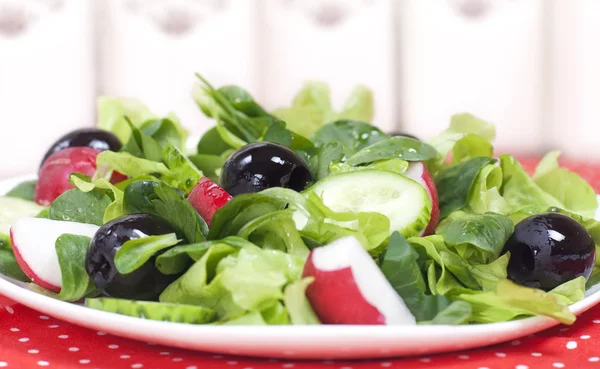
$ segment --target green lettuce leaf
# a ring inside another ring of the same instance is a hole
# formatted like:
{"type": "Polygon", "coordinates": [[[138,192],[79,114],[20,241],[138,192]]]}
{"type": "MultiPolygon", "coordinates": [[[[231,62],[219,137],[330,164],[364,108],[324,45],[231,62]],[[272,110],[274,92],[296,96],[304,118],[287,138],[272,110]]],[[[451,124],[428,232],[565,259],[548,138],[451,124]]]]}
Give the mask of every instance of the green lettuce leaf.
{"type": "Polygon", "coordinates": [[[482,292],[467,290],[461,290],[453,291],[451,299],[464,301],[470,304],[472,309],[471,322],[480,323],[488,323],[501,322],[523,317],[538,315],[544,315],[555,319],[565,324],[572,324],[575,320],[575,316],[569,309],[563,298],[558,298],[551,293],[547,293],[543,291],[531,288],[520,286],[508,280],[505,280],[499,283],[495,291],[491,292],[482,292]]]}
{"type": "Polygon", "coordinates": [[[514,230],[514,226],[511,220],[507,217],[496,213],[476,214],[470,214],[460,211],[451,214],[445,220],[441,222],[436,230],[436,234],[442,236],[446,244],[455,250],[459,255],[465,259],[473,262],[484,263],[494,260],[499,256],[506,242],[512,234],[514,230]]]}
{"type": "Polygon", "coordinates": [[[25,282],[29,282],[29,278],[24,274],[17,262],[13,252],[11,243],[10,236],[4,234],[0,234],[0,274],[4,275],[19,281],[25,282]]]}
{"type": "MultiPolygon", "coordinates": [[[[463,113],[452,116],[449,128],[434,138],[427,142],[436,149],[438,153],[437,158],[428,162],[428,170],[435,176],[439,170],[445,167],[444,163],[448,155],[453,149],[458,141],[464,137],[473,134],[480,136],[488,141],[492,141],[495,137],[495,130],[494,125],[486,122],[470,114],[463,113]]],[[[459,152],[459,158],[464,158],[463,154],[459,152]]],[[[460,152],[464,151],[462,147],[460,152]]],[[[469,151],[475,151],[470,148],[469,151]]],[[[473,146],[469,144],[468,146],[473,146]]]]}
{"type": "Polygon", "coordinates": [[[583,299],[584,297],[586,288],[585,287],[586,282],[584,276],[582,276],[569,281],[564,283],[555,288],[549,292],[551,294],[560,301],[565,304],[570,305],[583,299]]]}
{"type": "Polygon", "coordinates": [[[596,193],[589,183],[577,174],[564,168],[560,168],[558,162],[558,152],[551,152],[545,156],[538,166],[534,178],[534,182],[544,191],[562,203],[567,210],[577,213],[590,218],[594,216],[598,205],[596,193]]]}
{"type": "Polygon", "coordinates": [[[502,170],[499,166],[492,164],[486,164],[480,171],[472,185],[470,193],[467,200],[469,210],[480,215],[487,212],[492,212],[506,215],[512,213],[512,208],[504,198],[500,194],[500,189],[502,185],[503,177],[502,170]]]}
{"type": "MultiPolygon", "coordinates": [[[[114,170],[122,174],[132,177],[138,177],[148,175],[158,175],[170,178],[173,176],[172,172],[162,163],[136,157],[126,152],[120,152],[104,151],[98,155],[97,160],[96,158],[99,173],[108,173],[110,171],[114,170]]],[[[107,177],[103,174],[101,174],[102,177],[107,177]]]]}
{"type": "Polygon", "coordinates": [[[470,304],[466,302],[462,301],[454,301],[446,308],[438,313],[434,318],[431,323],[439,325],[455,325],[466,324],[470,321],[472,314],[472,309],[470,304]]]}
{"type": "Polygon", "coordinates": [[[204,241],[208,231],[206,223],[199,215],[189,202],[185,198],[181,192],[165,183],[146,180],[139,180],[131,183],[124,189],[123,208],[125,213],[130,214],[143,213],[155,215],[161,217],[171,224],[178,232],[183,235],[188,243],[196,243],[204,241]]]}
{"type": "Polygon", "coordinates": [[[525,171],[517,160],[513,156],[507,155],[501,155],[500,160],[504,178],[501,193],[506,200],[514,209],[518,209],[528,206],[535,206],[548,208],[554,206],[561,208],[565,208],[564,204],[538,186],[534,181],[525,171]]]}
{"type": "Polygon", "coordinates": [[[37,180],[30,180],[22,182],[10,190],[5,196],[8,197],[16,198],[29,201],[34,201],[34,196],[36,184],[37,184],[37,180]]]}
{"type": "Polygon", "coordinates": [[[467,161],[476,157],[493,157],[493,147],[490,140],[477,134],[468,134],[456,142],[452,151],[452,164],[456,164],[467,161]]]}
{"type": "Polygon", "coordinates": [[[308,277],[294,282],[286,286],[284,290],[284,303],[288,311],[292,325],[310,325],[321,324],[306,296],[306,288],[313,282],[314,278],[308,277]]]}
{"type": "Polygon", "coordinates": [[[426,161],[435,158],[437,154],[436,150],[431,146],[421,141],[406,137],[399,136],[389,138],[375,143],[362,149],[348,158],[346,162],[350,165],[368,164],[379,160],[396,159],[400,159],[408,161],[426,161]]]}
{"type": "Polygon", "coordinates": [[[435,181],[438,192],[440,211],[440,219],[443,219],[453,212],[464,208],[468,203],[469,198],[477,178],[484,167],[494,162],[493,159],[485,157],[477,157],[466,162],[455,165],[441,172],[435,177],[435,181]]]}
{"type": "Polygon", "coordinates": [[[95,187],[92,191],[84,192],[76,188],[65,192],[56,199],[49,208],[49,219],[67,221],[100,225],[104,225],[104,216],[107,209],[113,201],[108,195],[107,191],[95,187]]]}
{"type": "Polygon", "coordinates": [[[35,202],[13,197],[0,196],[0,234],[9,234],[11,227],[16,220],[22,217],[34,217],[42,212],[47,210],[49,208],[36,204],[35,202]]]}
{"type": "Polygon", "coordinates": [[[127,274],[136,270],[153,257],[157,253],[176,245],[180,242],[175,233],[142,237],[126,241],[118,250],[114,259],[115,266],[120,274],[127,274]]]}
{"type": "Polygon", "coordinates": [[[369,124],[358,121],[340,120],[322,126],[312,137],[311,141],[317,146],[321,146],[331,141],[338,142],[342,145],[342,149],[346,157],[350,157],[359,151],[378,142],[389,138],[389,136],[377,128],[369,124]]]}
{"type": "Polygon", "coordinates": [[[120,217],[124,215],[125,213],[123,209],[123,198],[124,194],[122,190],[119,189],[104,178],[98,179],[92,182],[90,179],[80,175],[74,174],[70,176],[70,181],[81,191],[87,193],[95,190],[96,189],[112,191],[112,201],[106,208],[104,212],[102,223],[103,224],[120,217]]]}
{"type": "Polygon", "coordinates": [[[61,272],[62,280],[62,287],[60,293],[56,295],[56,298],[66,301],[76,301],[86,297],[94,295],[98,293],[94,283],[89,277],[85,269],[87,253],[90,245],[91,240],[89,237],[67,234],[63,234],[57,240],[55,245],[61,272]]]}
{"type": "Polygon", "coordinates": [[[172,185],[183,190],[188,193],[192,190],[199,181],[202,176],[202,172],[176,147],[170,143],[167,143],[163,150],[163,161],[170,171],[173,178],[172,185]]]}

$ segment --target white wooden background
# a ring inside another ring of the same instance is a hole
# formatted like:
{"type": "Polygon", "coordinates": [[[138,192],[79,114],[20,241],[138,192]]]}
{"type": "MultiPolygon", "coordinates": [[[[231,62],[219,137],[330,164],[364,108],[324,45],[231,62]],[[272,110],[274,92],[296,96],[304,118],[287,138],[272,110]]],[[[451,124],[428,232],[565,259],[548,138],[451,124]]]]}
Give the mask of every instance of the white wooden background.
{"type": "Polygon", "coordinates": [[[36,170],[43,152],[58,136],[71,129],[95,124],[95,97],[101,93],[140,98],[159,114],[174,110],[193,133],[200,134],[211,124],[198,111],[189,95],[197,71],[218,85],[232,82],[245,87],[269,109],[287,104],[305,80],[322,80],[331,84],[333,104],[340,105],[354,85],[361,82],[376,91],[376,118],[374,123],[388,131],[402,129],[427,139],[445,128],[452,113],[468,111],[497,124],[499,148],[527,153],[556,149],[584,159],[600,159],[600,47],[600,1],[593,0],[0,0],[0,173],[2,177],[36,170]]]}

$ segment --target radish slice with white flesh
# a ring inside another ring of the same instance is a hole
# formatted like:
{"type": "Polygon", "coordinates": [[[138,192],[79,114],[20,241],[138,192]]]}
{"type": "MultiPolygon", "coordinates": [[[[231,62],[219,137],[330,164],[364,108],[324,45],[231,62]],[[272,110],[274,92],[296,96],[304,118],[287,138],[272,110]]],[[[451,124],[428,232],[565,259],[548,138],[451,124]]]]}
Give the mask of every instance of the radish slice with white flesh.
{"type": "Polygon", "coordinates": [[[430,221],[425,229],[420,235],[423,236],[429,235],[434,233],[438,223],[440,211],[439,208],[438,193],[433,179],[423,162],[410,162],[407,171],[403,174],[422,185],[426,190],[432,205],[430,221]]]}
{"type": "Polygon", "coordinates": [[[314,281],[307,288],[306,295],[321,322],[326,324],[401,325],[411,325],[416,324],[416,320],[401,298],[392,287],[372,258],[363,248],[358,240],[353,237],[344,237],[333,242],[326,246],[313,249],[304,267],[303,277],[314,277],[314,281]]]}
{"type": "Polygon", "coordinates": [[[55,247],[56,240],[63,234],[71,234],[85,236],[92,238],[100,227],[90,224],[53,220],[42,218],[33,218],[25,217],[17,220],[11,228],[10,233],[11,241],[16,260],[25,275],[39,286],[58,293],[62,287],[62,277],[55,247]]]}

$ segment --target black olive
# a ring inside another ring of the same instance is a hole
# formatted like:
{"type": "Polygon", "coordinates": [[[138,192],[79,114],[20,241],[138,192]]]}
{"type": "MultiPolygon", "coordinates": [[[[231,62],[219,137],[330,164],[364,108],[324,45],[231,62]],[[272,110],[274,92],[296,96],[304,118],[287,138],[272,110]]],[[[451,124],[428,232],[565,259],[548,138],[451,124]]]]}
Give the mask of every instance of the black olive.
{"type": "Polygon", "coordinates": [[[130,240],[152,235],[161,235],[175,232],[168,222],[157,216],[146,214],[132,214],[114,220],[100,227],[91,242],[86,261],[86,271],[99,290],[105,294],[112,297],[140,300],[157,300],[161,292],[176,279],[178,275],[165,275],[159,272],[155,265],[156,254],[139,268],[128,274],[120,274],[115,265],[114,260],[116,253],[123,244],[130,240]]]}
{"type": "Polygon", "coordinates": [[[271,142],[259,142],[246,145],[235,152],[227,159],[222,169],[220,180],[221,187],[233,196],[241,194],[259,192],[265,189],[275,187],[283,187],[292,189],[296,191],[302,191],[312,180],[312,176],[306,163],[289,148],[271,142]]]}
{"type": "Polygon", "coordinates": [[[388,134],[390,135],[388,136],[395,137],[399,136],[411,138],[417,140],[421,140],[415,136],[411,134],[400,132],[393,132],[388,134]]]}
{"type": "Polygon", "coordinates": [[[503,253],[510,252],[510,259],[507,270],[509,279],[519,284],[548,291],[563,283],[583,275],[587,280],[591,273],[595,258],[595,245],[592,238],[585,228],[571,217],[558,213],[546,213],[532,216],[521,221],[515,227],[515,231],[504,246],[503,253]]]}
{"type": "Polygon", "coordinates": [[[110,132],[93,128],[86,128],[73,131],[59,138],[51,147],[43,157],[42,164],[50,155],[54,153],[70,147],[89,147],[101,151],[109,150],[114,151],[118,151],[121,149],[122,145],[118,138],[110,132]]]}

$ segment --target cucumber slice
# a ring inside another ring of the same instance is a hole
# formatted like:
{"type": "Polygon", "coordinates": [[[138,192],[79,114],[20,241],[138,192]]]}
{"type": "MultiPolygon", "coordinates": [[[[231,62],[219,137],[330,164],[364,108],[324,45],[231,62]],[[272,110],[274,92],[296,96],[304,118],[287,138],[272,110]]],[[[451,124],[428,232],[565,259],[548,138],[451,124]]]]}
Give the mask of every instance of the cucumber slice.
{"type": "Polygon", "coordinates": [[[389,218],[390,222],[390,234],[395,231],[399,231],[406,238],[419,235],[425,228],[430,220],[432,205],[427,193],[423,186],[411,179],[400,174],[387,171],[373,170],[362,170],[329,176],[315,184],[310,190],[314,191],[323,201],[326,206],[337,212],[377,212],[389,218]]]}
{"type": "Polygon", "coordinates": [[[211,309],[199,306],[142,301],[138,301],[112,298],[88,298],[85,302],[87,307],[128,316],[137,317],[152,320],[165,321],[192,324],[205,324],[213,322],[216,317],[216,313],[211,309]]]}
{"type": "Polygon", "coordinates": [[[12,197],[0,197],[0,234],[8,234],[13,223],[18,219],[22,217],[34,217],[46,208],[39,205],[34,202],[12,197]]]}

